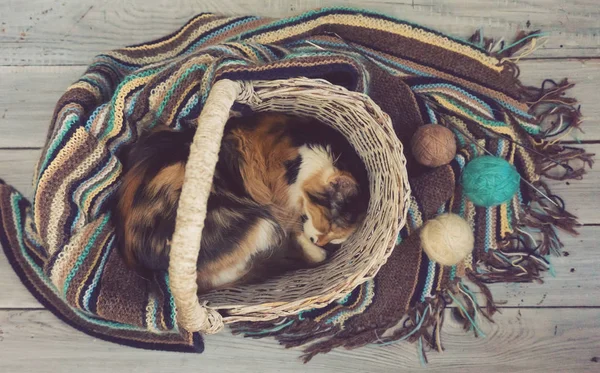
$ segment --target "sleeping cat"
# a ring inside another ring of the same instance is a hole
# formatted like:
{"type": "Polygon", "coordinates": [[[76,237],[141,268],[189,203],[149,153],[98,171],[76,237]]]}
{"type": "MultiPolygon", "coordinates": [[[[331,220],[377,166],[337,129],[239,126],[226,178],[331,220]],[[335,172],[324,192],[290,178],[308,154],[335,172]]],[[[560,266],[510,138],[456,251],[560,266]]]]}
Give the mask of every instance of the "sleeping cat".
{"type": "MultiPolygon", "coordinates": [[[[238,283],[254,281],[290,270],[320,263],[326,259],[328,253],[322,246],[342,243],[356,230],[365,214],[367,197],[361,185],[366,179],[362,164],[347,142],[336,131],[312,121],[278,114],[260,114],[255,116],[230,119],[225,130],[208,204],[197,267],[199,293],[238,283]]],[[[177,132],[166,126],[157,126],[139,139],[123,158],[124,176],[118,191],[115,218],[116,233],[120,248],[128,265],[144,271],[163,270],[168,268],[170,240],[174,230],[177,207],[194,130],[177,132]]]]}

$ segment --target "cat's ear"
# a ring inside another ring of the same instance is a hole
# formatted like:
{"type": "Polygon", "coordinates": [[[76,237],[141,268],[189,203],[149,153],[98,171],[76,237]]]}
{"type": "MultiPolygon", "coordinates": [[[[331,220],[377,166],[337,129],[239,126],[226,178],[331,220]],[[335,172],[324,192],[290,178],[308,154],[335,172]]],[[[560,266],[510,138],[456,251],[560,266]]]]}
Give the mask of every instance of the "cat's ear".
{"type": "Polygon", "coordinates": [[[331,204],[332,209],[338,209],[347,201],[352,197],[357,195],[359,191],[358,185],[356,181],[353,177],[346,174],[337,174],[330,178],[328,187],[327,188],[327,193],[329,197],[331,204]]]}

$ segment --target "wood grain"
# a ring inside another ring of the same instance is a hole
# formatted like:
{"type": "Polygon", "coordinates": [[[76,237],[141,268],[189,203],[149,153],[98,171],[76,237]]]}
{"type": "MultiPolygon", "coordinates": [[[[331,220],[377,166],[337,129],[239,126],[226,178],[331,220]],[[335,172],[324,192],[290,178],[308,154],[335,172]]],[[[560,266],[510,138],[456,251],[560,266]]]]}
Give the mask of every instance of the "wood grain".
{"type": "MultiPolygon", "coordinates": [[[[600,201],[596,198],[600,193],[600,170],[593,168],[588,173],[582,180],[576,181],[548,181],[553,193],[558,195],[565,201],[568,211],[578,216],[580,224],[600,224],[600,216],[598,213],[600,206],[600,201]]],[[[32,150],[0,149],[0,177],[23,193],[27,198],[31,198],[33,189],[31,185],[32,172],[39,155],[39,150],[32,150]]],[[[581,144],[589,153],[600,154],[600,144],[581,144]]]]}
{"type": "MultiPolygon", "coordinates": [[[[76,80],[85,70],[85,66],[15,67],[0,67],[0,148],[25,147],[42,147],[45,140],[47,128],[57,101],[70,84],[76,80]]],[[[527,84],[538,86],[547,78],[559,80],[566,77],[577,84],[569,94],[580,100],[585,121],[582,127],[585,133],[574,131],[567,139],[577,139],[587,141],[600,140],[600,89],[600,60],[534,60],[520,62],[522,80],[527,84]]]]}
{"type": "MultiPolygon", "coordinates": [[[[29,0],[25,1],[0,1],[0,171],[0,177],[31,198],[31,174],[43,143],[55,103],[71,82],[78,78],[95,55],[104,51],[161,37],[179,27],[195,14],[204,11],[241,15],[253,14],[274,17],[283,17],[324,6],[337,5],[362,7],[375,10],[461,37],[467,37],[480,27],[486,36],[509,39],[520,29],[549,31],[551,37],[545,45],[520,63],[522,80],[527,84],[538,85],[546,78],[560,79],[566,77],[578,84],[570,93],[580,100],[585,118],[584,133],[571,138],[594,143],[600,142],[600,60],[578,57],[600,57],[600,8],[597,0],[204,0],[83,0],[68,2],[61,0],[29,0]]],[[[402,343],[386,347],[369,346],[353,351],[339,350],[316,358],[307,366],[298,361],[299,351],[282,349],[272,340],[247,340],[224,333],[208,337],[206,353],[199,355],[137,350],[94,339],[66,325],[44,310],[22,310],[41,307],[20,282],[4,256],[0,254],[0,372],[71,372],[77,370],[88,372],[237,372],[244,371],[277,372],[365,372],[426,371],[419,363],[415,345],[402,343]]],[[[493,323],[480,322],[487,338],[467,336],[448,311],[443,335],[445,354],[429,353],[428,372],[600,372],[600,273],[599,226],[586,226],[578,237],[560,235],[569,255],[553,259],[556,277],[546,276],[544,284],[496,284],[491,287],[496,299],[504,307],[493,323]]],[[[600,173],[593,170],[581,182],[552,182],[553,192],[566,199],[568,209],[578,215],[584,224],[600,224],[599,203],[600,173]]],[[[586,144],[586,149],[599,154],[600,144],[586,144]]]]}
{"type": "Polygon", "coordinates": [[[85,67],[39,66],[41,67],[0,67],[0,148],[13,147],[42,147],[45,140],[48,126],[51,120],[56,103],[72,82],[76,81],[85,70],[85,67]]]}
{"type": "MultiPolygon", "coordinates": [[[[555,270],[555,278],[548,273],[544,276],[544,283],[517,284],[509,283],[494,284],[489,286],[499,307],[567,307],[571,306],[600,307],[600,272],[597,267],[600,262],[600,251],[597,247],[597,243],[600,239],[600,226],[580,227],[580,236],[560,235],[565,245],[564,251],[567,256],[550,258],[555,270]]],[[[0,253],[0,304],[0,308],[43,308],[21,283],[7,261],[6,257],[0,253]]],[[[477,293],[478,287],[471,288],[477,293]]]]}
{"type": "MultiPolygon", "coordinates": [[[[146,372],[177,373],[191,371],[214,372],[340,372],[359,372],[424,371],[417,357],[415,344],[401,343],[384,347],[370,346],[351,351],[335,350],[328,354],[315,357],[307,366],[298,361],[300,350],[284,350],[272,340],[251,340],[231,336],[225,331],[217,335],[207,337],[205,354],[199,355],[139,350],[94,339],[68,326],[46,311],[0,311],[0,372],[70,372],[83,369],[87,372],[146,372]]],[[[428,352],[427,372],[440,372],[456,371],[465,372],[596,372],[599,364],[590,360],[600,354],[600,309],[515,309],[506,311],[496,319],[496,323],[481,322],[480,326],[486,334],[486,338],[474,338],[472,334],[466,334],[447,312],[442,337],[445,353],[428,352]]]]}
{"type": "Polygon", "coordinates": [[[32,183],[33,171],[41,150],[4,150],[0,149],[0,178],[4,180],[7,184],[11,185],[24,195],[30,200],[33,195],[33,188],[32,183]]]}
{"type": "Polygon", "coordinates": [[[177,29],[195,14],[205,11],[236,15],[252,14],[271,17],[282,17],[325,6],[341,5],[367,8],[404,19],[460,37],[468,37],[479,28],[483,28],[486,35],[506,38],[510,41],[518,29],[542,29],[551,33],[552,39],[535,55],[539,57],[587,57],[600,55],[600,8],[595,0],[577,0],[566,2],[562,0],[424,0],[420,1],[402,0],[349,0],[341,2],[334,0],[271,0],[260,2],[245,0],[210,0],[206,1],[164,0],[108,0],[101,2],[93,0],[82,0],[75,2],[44,0],[32,0],[25,3],[13,1],[0,2],[0,14],[10,16],[1,18],[0,33],[0,65],[16,65],[87,64],[93,56],[103,51],[151,40],[165,35],[177,29]]]}
{"type": "MultiPolygon", "coordinates": [[[[573,236],[564,233],[560,236],[565,246],[561,257],[551,256],[550,260],[554,268],[555,274],[546,273],[543,279],[543,283],[502,283],[489,285],[497,305],[501,307],[562,307],[589,306],[600,307],[600,271],[598,271],[598,263],[600,263],[600,250],[598,250],[598,242],[600,238],[600,227],[595,226],[579,227],[579,236],[573,236]]],[[[471,288],[478,292],[478,287],[471,288]]]]}

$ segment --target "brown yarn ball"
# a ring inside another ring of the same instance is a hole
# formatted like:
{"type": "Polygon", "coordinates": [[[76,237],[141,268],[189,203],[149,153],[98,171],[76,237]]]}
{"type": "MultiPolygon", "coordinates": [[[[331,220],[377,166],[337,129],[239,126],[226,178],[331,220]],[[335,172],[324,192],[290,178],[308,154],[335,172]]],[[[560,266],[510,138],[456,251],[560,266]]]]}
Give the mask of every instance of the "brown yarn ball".
{"type": "Polygon", "coordinates": [[[438,167],[450,163],[456,154],[456,140],[454,135],[451,130],[443,126],[435,124],[427,124],[417,129],[411,141],[411,149],[416,161],[423,165],[431,167],[438,167]]]}

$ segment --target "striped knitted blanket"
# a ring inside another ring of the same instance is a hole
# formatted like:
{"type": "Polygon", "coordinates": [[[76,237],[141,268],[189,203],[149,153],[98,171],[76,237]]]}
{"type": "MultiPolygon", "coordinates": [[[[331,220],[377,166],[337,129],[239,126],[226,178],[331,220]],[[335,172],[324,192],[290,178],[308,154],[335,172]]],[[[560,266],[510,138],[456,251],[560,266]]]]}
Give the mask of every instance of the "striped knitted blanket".
{"type": "Polygon", "coordinates": [[[398,246],[379,274],[340,300],[323,307],[273,321],[233,324],[234,332],[253,337],[275,336],[284,346],[303,346],[306,359],[339,346],[351,348],[371,343],[387,344],[404,339],[441,350],[439,335],[445,306],[454,301],[467,329],[479,332],[477,315],[491,317],[496,309],[486,283],[502,281],[534,281],[550,266],[547,255],[561,248],[555,226],[574,233],[575,218],[566,212],[560,198],[552,195],[540,177],[579,178],[585,170],[572,168],[567,162],[577,158],[591,164],[589,154],[546,140],[579,125],[579,111],[563,92],[572,85],[566,81],[546,81],[540,89],[521,85],[512,54],[539,34],[521,34],[513,44],[494,43],[475,34],[469,41],[454,38],[423,27],[376,13],[346,8],[328,8],[278,20],[249,16],[239,17],[199,14],[176,32],[161,39],[101,54],[58,101],[40,159],[34,171],[35,196],[30,202],[10,186],[0,182],[0,242],[16,273],[41,303],[71,325],[93,336],[124,344],[146,348],[186,351],[203,351],[202,336],[179,329],[167,273],[159,273],[148,281],[127,270],[116,249],[111,216],[111,203],[123,169],[117,154],[137,139],[140,123],[169,123],[178,130],[194,124],[215,81],[226,78],[234,80],[281,79],[301,76],[325,79],[354,91],[366,93],[391,117],[397,136],[407,145],[417,127],[426,123],[442,123],[455,132],[460,150],[450,165],[431,170],[418,165],[407,152],[412,197],[408,223],[398,238],[398,246]],[[463,167],[472,158],[483,153],[482,149],[508,160],[537,191],[524,183],[512,202],[493,208],[476,207],[463,195],[458,181],[463,167]],[[476,239],[476,250],[463,263],[445,268],[428,259],[421,249],[418,231],[424,221],[440,213],[450,211],[461,215],[472,225],[476,239]],[[477,287],[487,301],[478,300],[474,292],[477,287]]]}

